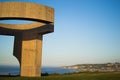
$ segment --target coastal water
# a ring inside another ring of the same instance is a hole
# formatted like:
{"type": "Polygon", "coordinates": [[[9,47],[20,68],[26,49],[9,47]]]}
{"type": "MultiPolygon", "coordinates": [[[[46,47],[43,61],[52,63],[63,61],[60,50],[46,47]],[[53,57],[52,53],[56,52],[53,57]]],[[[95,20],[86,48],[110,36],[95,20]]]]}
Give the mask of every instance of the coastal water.
{"type": "MultiPolygon", "coordinates": [[[[71,69],[65,69],[58,67],[42,67],[42,73],[46,73],[47,71],[48,74],[52,74],[56,73],[61,74],[74,72],[77,70],[71,69]]],[[[0,66],[0,75],[19,75],[20,68],[16,66],[0,66]]]]}

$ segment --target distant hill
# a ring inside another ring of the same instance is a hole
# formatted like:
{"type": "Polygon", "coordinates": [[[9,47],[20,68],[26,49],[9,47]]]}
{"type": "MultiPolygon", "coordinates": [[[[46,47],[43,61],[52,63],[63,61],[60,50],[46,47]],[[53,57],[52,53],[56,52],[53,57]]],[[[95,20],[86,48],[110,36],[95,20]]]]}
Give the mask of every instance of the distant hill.
{"type": "Polygon", "coordinates": [[[120,63],[118,62],[114,62],[116,63],[112,63],[98,64],[80,64],[68,66],[64,66],[61,68],[75,69],[79,72],[107,72],[120,71],[120,63]]]}

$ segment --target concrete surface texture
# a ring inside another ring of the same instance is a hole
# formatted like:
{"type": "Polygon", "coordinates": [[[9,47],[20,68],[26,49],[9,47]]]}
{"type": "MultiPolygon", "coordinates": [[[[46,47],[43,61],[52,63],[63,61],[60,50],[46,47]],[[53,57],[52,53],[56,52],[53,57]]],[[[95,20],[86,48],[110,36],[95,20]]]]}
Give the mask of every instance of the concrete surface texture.
{"type": "Polygon", "coordinates": [[[38,4],[23,2],[0,2],[0,20],[14,20],[12,19],[19,20],[29,20],[33,21],[33,23],[27,24],[0,24],[0,35],[6,35],[15,36],[14,45],[14,50],[13,54],[18,60],[20,64],[20,74],[21,76],[32,77],[40,77],[41,71],[41,66],[42,48],[42,38],[44,34],[49,33],[54,31],[54,10],[53,8],[38,4]]]}

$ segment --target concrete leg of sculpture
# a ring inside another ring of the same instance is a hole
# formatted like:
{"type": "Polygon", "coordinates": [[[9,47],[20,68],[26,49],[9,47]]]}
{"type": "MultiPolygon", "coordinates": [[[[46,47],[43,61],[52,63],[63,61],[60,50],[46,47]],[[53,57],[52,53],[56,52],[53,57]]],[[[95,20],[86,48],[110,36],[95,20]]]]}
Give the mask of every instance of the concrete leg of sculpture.
{"type": "Polygon", "coordinates": [[[21,57],[22,45],[22,35],[21,34],[17,34],[16,36],[15,34],[14,44],[14,48],[13,55],[18,59],[20,66],[21,64],[21,57]]]}
{"type": "Polygon", "coordinates": [[[33,77],[42,76],[40,75],[41,73],[41,69],[40,71],[41,66],[42,46],[42,35],[40,34],[36,34],[28,32],[24,32],[26,33],[22,33],[21,37],[19,36],[20,37],[16,36],[15,39],[14,54],[17,58],[19,60],[21,69],[20,72],[21,72],[20,74],[21,76],[25,76],[29,77],[27,76],[33,77]],[[19,52],[21,49],[21,53],[19,52]]]}

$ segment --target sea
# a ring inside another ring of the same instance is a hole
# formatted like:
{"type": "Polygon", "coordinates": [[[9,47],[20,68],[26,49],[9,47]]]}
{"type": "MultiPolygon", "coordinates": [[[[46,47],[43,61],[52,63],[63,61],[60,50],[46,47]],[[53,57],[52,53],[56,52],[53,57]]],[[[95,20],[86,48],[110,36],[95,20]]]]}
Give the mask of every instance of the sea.
{"type": "MultiPolygon", "coordinates": [[[[59,67],[42,67],[42,69],[41,69],[43,74],[45,73],[52,74],[56,74],[54,73],[61,74],[62,74],[76,72],[76,70],[74,69],[66,69],[59,67]]],[[[0,75],[19,75],[20,73],[20,68],[17,66],[0,66],[0,75]]]]}

